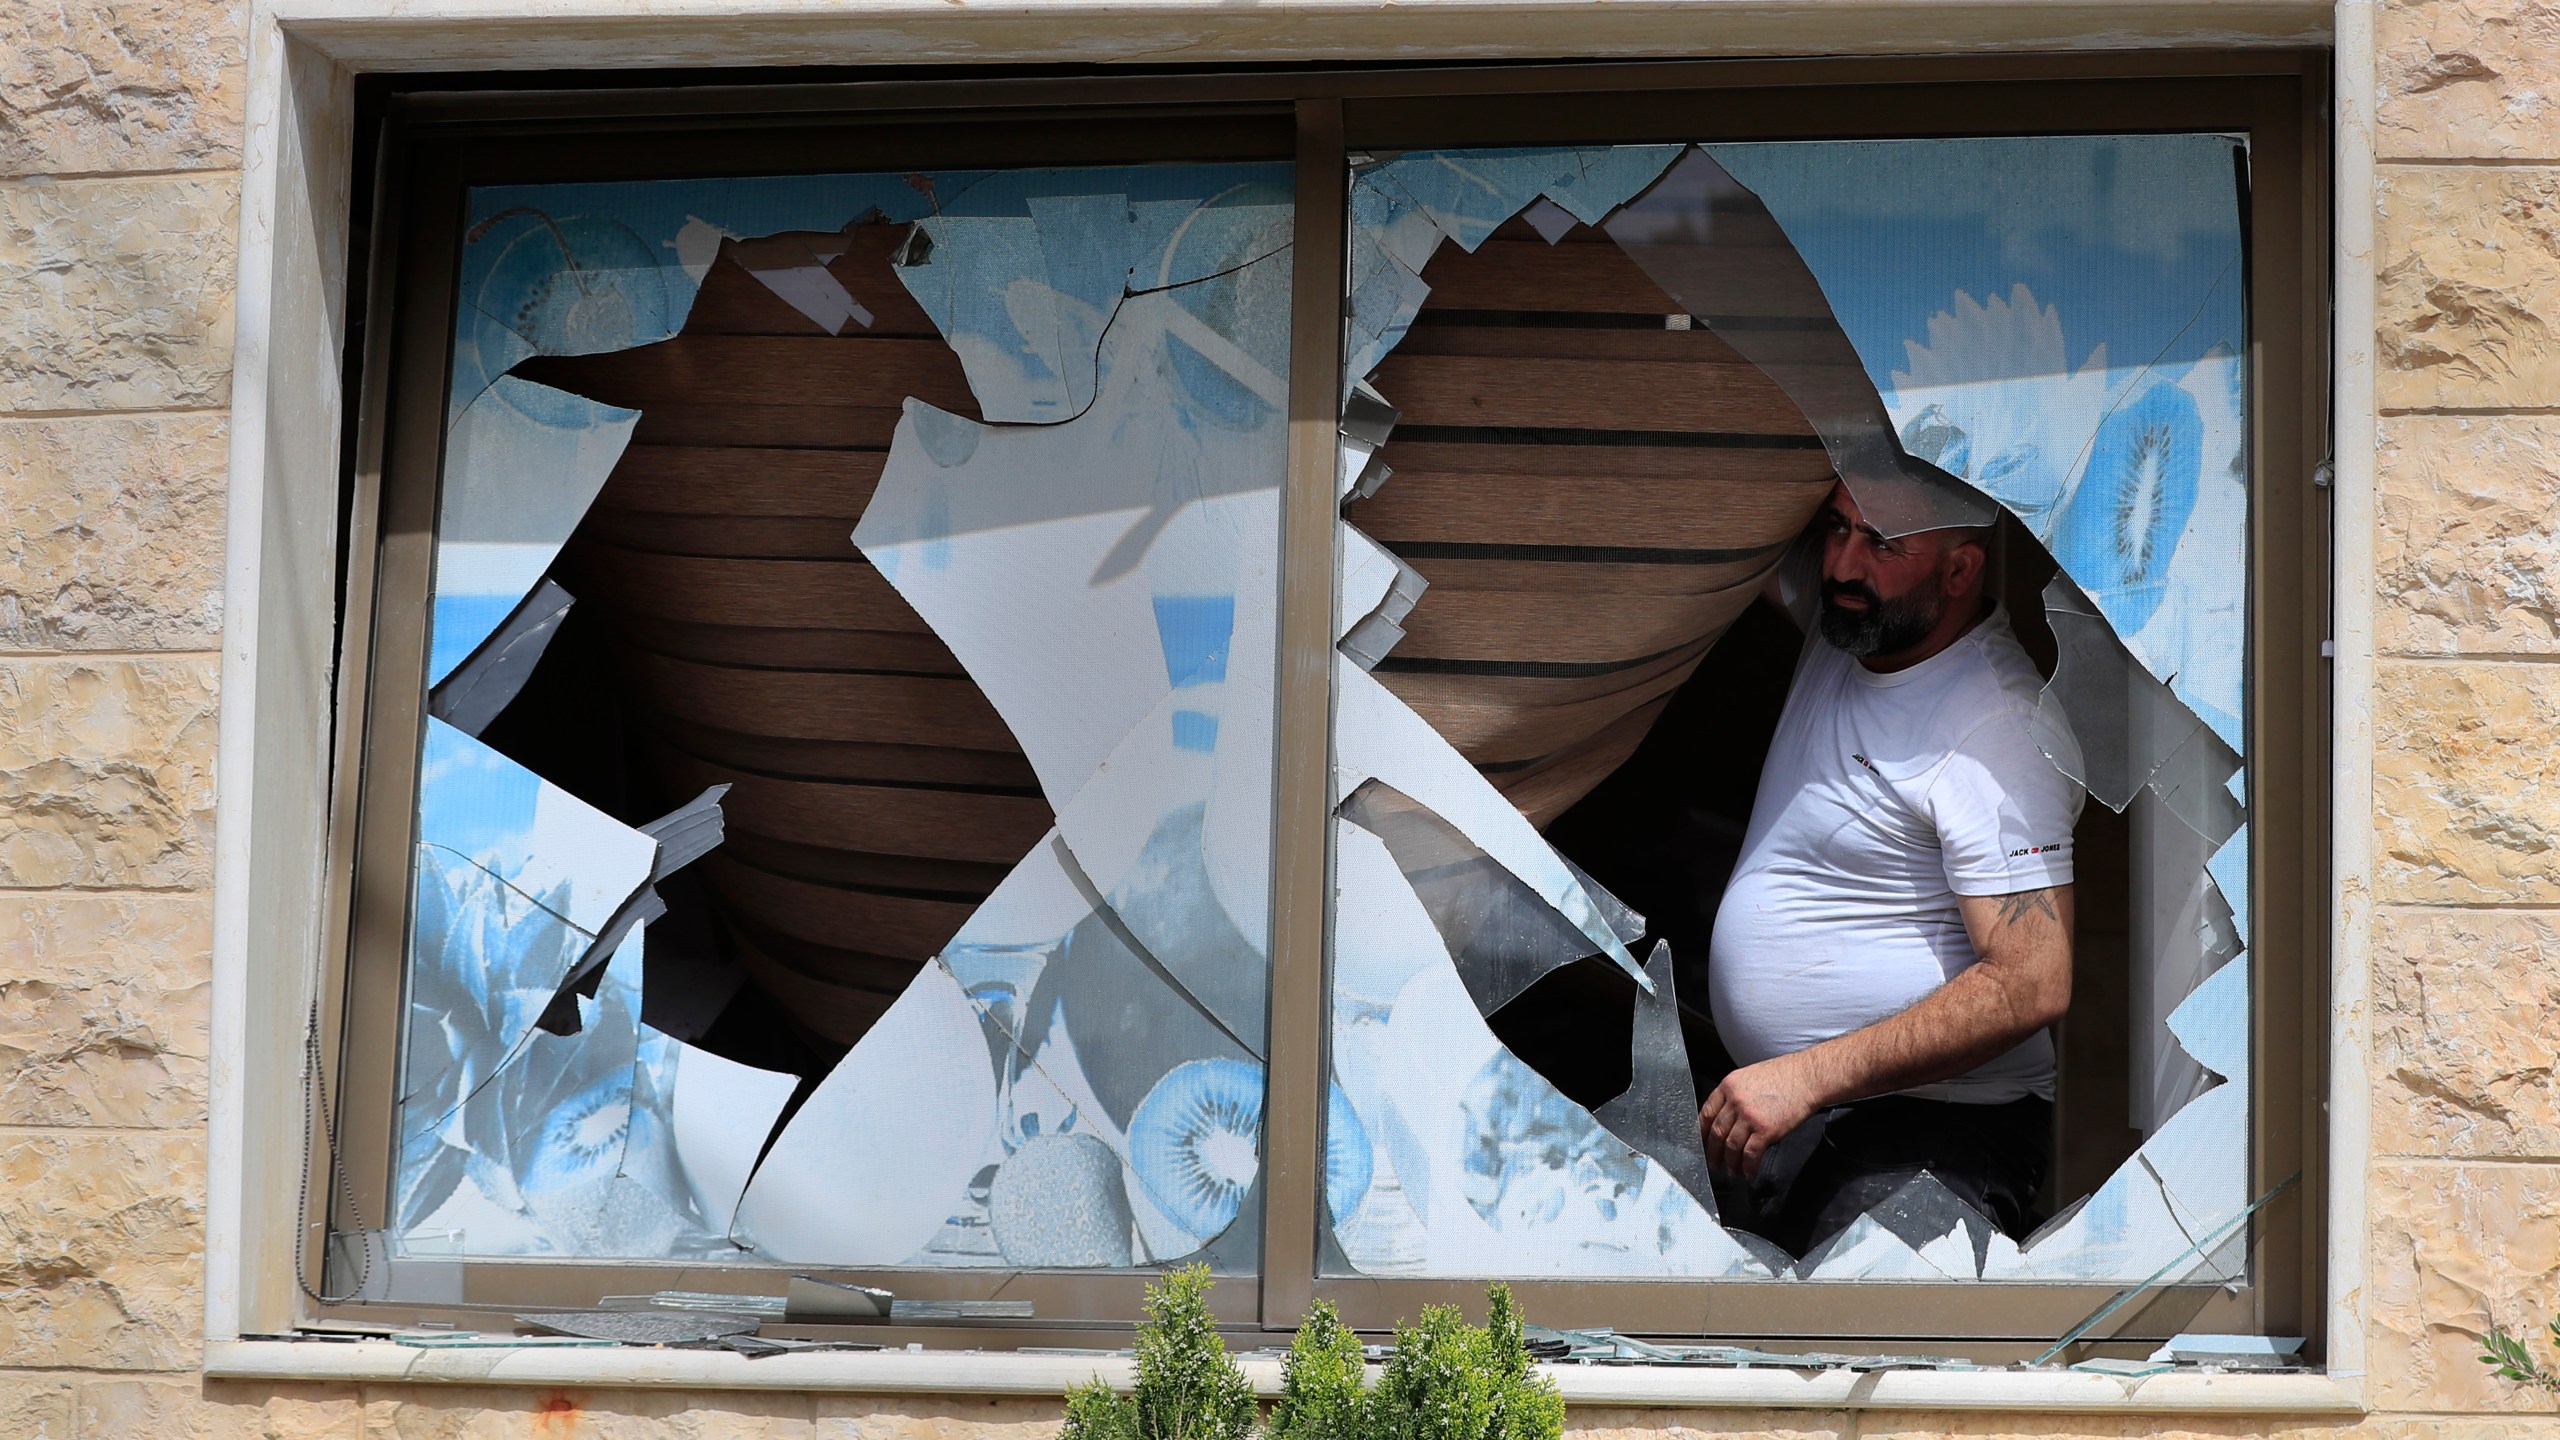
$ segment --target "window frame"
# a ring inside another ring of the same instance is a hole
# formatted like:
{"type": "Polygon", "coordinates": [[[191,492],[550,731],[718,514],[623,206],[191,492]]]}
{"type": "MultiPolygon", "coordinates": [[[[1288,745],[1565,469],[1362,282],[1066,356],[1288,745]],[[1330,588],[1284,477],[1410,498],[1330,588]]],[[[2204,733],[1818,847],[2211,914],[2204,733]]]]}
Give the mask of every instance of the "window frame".
{"type": "MultiPolygon", "coordinates": [[[[2249,241],[2253,492],[2249,741],[2253,795],[2253,1195],[2298,1172],[2293,1188],[2254,1225],[2249,1285],[2179,1287],[2123,1330],[2246,1329],[2323,1339],[2326,993],[2329,703],[2318,646],[2326,625],[2327,497],[2311,480],[2325,440],[2326,54],[2265,51],[1857,61],[1757,61],[921,81],[658,90],[412,91],[390,97],[378,152],[366,327],[350,476],[320,1037],[338,1107],[336,1148],[361,1216],[386,1214],[391,1079],[400,1028],[419,708],[391,697],[418,694],[461,206],[468,185],[1002,164],[1293,158],[1298,168],[1288,472],[1283,488],[1274,809],[1272,975],[1261,1274],[1223,1279],[1213,1299],[1228,1326],[1283,1332],[1317,1299],[1334,1300],[1356,1326],[1379,1329],[1433,1301],[1481,1302],[1480,1283],[1317,1275],[1327,1008],[1336,426],[1349,154],[1425,147],[2201,130],[2250,134],[2249,241]]],[[[1935,1348],[1988,1360],[2022,1359],[2117,1292],[2113,1285],[1512,1280],[1541,1322],[1768,1341],[1935,1348]]],[[[460,1267],[464,1307],[374,1301],[305,1307],[318,1319],[369,1324],[471,1317],[661,1288],[771,1290],[776,1266],[472,1260],[460,1267]]],[[[914,1298],[1034,1300],[1039,1320],[895,1329],[897,1339],[971,1347],[1091,1343],[1135,1317],[1143,1272],[869,1271],[914,1298]]],[[[329,1147],[312,1146],[306,1193],[336,1194],[329,1147]]],[[[308,1274],[319,1275],[325,1225],[300,1236],[308,1274]]]]}

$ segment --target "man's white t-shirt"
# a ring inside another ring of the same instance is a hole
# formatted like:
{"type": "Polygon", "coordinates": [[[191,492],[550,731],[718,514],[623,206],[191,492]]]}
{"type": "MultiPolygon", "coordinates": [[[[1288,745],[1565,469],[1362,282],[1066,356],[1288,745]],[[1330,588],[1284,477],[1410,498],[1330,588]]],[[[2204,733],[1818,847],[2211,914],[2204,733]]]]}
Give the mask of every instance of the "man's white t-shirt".
{"type": "MultiPolygon", "coordinates": [[[[1710,957],[1711,1006],[1720,1036],[1736,1060],[1747,1065],[1807,1047],[1895,1015],[1977,961],[1956,897],[2002,895],[2072,882],[2071,840],[2083,793],[2038,746],[2030,729],[2043,681],[1998,609],[1947,649],[1905,670],[1878,674],[1809,633],[1762,775],[1741,854],[1715,920],[1710,957]]],[[[1905,1092],[1926,1098],[1991,1103],[2054,1094],[2054,1053],[2048,1033],[2041,1032],[1964,1076],[1905,1092]]]]}

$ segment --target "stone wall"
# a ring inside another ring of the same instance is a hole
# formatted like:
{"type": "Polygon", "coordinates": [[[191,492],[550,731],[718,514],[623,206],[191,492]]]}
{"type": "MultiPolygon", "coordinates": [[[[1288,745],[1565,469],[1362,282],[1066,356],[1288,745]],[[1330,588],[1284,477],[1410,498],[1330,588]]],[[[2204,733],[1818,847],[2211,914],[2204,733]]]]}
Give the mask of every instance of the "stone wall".
{"type": "MultiPolygon", "coordinates": [[[[1032,1440],[1054,1433],[1056,1405],[1020,1401],[234,1384],[200,1378],[211,848],[233,239],[242,123],[245,5],[235,0],[24,0],[0,7],[0,583],[0,1434],[16,1437],[750,1437],[765,1440],[1032,1440]]],[[[2560,5],[2504,0],[2398,0],[2381,15],[2380,328],[2379,673],[2369,704],[2377,734],[2368,1360],[2377,1415],[2357,1424],[1967,1415],[1577,1411],[1583,1437],[2215,1437],[2266,1434],[2560,1440],[2554,1404],[2489,1378],[2471,1356],[2490,1319],[2529,1328],[2560,1304],[2560,569],[2560,5]]]]}

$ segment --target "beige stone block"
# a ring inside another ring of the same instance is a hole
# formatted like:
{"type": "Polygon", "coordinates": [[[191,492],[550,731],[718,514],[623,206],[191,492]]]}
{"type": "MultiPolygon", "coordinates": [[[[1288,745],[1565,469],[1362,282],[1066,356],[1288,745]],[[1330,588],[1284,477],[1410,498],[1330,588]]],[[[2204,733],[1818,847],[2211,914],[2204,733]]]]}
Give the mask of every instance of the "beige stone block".
{"type": "Polygon", "coordinates": [[[2382,156],[2422,158],[2491,157],[2528,159],[2560,156],[2560,85],[2555,85],[2551,57],[2560,53],[2560,9],[2544,0],[2395,0],[2379,7],[2376,25],[2378,88],[2375,143],[2382,156]]]}
{"type": "Polygon", "coordinates": [[[692,1393],[633,1390],[424,1386],[366,1388],[363,1433],[367,1440],[520,1440],[529,1435],[544,1440],[810,1440],[810,1396],[763,1391],[692,1393]]]}
{"type": "Polygon", "coordinates": [[[209,882],[218,659],[210,655],[159,659],[0,659],[0,887],[200,888],[209,882]]]}
{"type": "Polygon", "coordinates": [[[363,1408],[353,1387],[315,1385],[282,1387],[222,1381],[86,1380],[79,1386],[79,1440],[162,1440],[166,1437],[186,1437],[190,1440],[353,1440],[361,1433],[363,1408]]]}
{"type": "Polygon", "coordinates": [[[125,170],[175,170],[234,164],[240,144],[245,90],[246,7],[237,0],[55,0],[0,6],[0,175],[91,173],[125,170]]]}
{"type": "Polygon", "coordinates": [[[2560,744],[2560,665],[2388,662],[2378,668],[2374,697],[2377,899],[2413,903],[2560,902],[2560,744]]]}
{"type": "Polygon", "coordinates": [[[209,1049],[210,900],[205,896],[96,896],[59,892],[0,893],[0,1126],[186,1127],[204,1123],[209,1049]]]}
{"type": "Polygon", "coordinates": [[[2553,1084],[2560,1048],[2552,1017],[2560,1014],[2560,914],[2512,911],[2385,909],[2377,919],[2372,958],[2373,1146],[2377,1154],[2458,1157],[2560,1155],[2560,1087],[2553,1084]]]}
{"type": "Polygon", "coordinates": [[[821,1440],[1048,1440],[1057,1433],[1064,1413],[1062,1400],[958,1396],[942,1397],[907,1397],[822,1394],[815,1399],[814,1434],[821,1440]]]}
{"type": "Polygon", "coordinates": [[[220,405],[227,398],[231,343],[237,176],[226,173],[70,181],[31,180],[0,184],[0,411],[133,410],[220,405]]]}
{"type": "Polygon", "coordinates": [[[0,1433],[21,1440],[72,1440],[75,1433],[74,1408],[75,1391],[70,1381],[61,1378],[0,1375],[0,1433]]]}
{"type": "Polygon", "coordinates": [[[2384,421],[2376,562],[2379,590],[2377,643],[2385,653],[2560,654],[2560,465],[2560,417],[2404,415],[2384,421]]]}
{"type": "Polygon", "coordinates": [[[2478,1361],[2479,1337],[2493,1321],[2543,1342],[2542,1327],[2560,1306],[2560,1167],[2510,1164],[2467,1165],[2382,1163],[2369,1171],[2366,1228],[2371,1257],[2366,1355],[2370,1399],[2379,1409],[2451,1412],[2553,1411],[2560,1400],[2497,1378],[2478,1361]]]}
{"type": "Polygon", "coordinates": [[[0,513],[11,518],[0,538],[0,649],[37,650],[212,649],[219,645],[223,579],[227,425],[219,414],[0,420],[0,513]]]}
{"type": "Polygon", "coordinates": [[[1860,1415],[1854,1428],[1859,1440],[1922,1440],[1939,1436],[1949,1440],[2039,1440],[2043,1437],[2069,1437],[2073,1440],[2355,1440],[2362,1432],[2357,1421],[2340,1419],[2306,1421],[2277,1416],[2166,1416],[1988,1412],[1915,1413],[1872,1412],[1860,1415]]]}
{"type": "Polygon", "coordinates": [[[2373,1415],[2361,1429],[2375,1440],[2553,1440],[2560,1435],[2560,1418],[2544,1415],[2465,1415],[2445,1416],[2373,1415]]]}
{"type": "Polygon", "coordinates": [[[192,1368],[200,1351],[204,1160],[201,1134],[91,1132],[75,1135],[22,1131],[0,1137],[0,1313],[0,1353],[11,1366],[74,1370],[169,1370],[192,1368]]]}
{"type": "Polygon", "coordinates": [[[2543,407],[2560,405],[2560,220],[2560,172],[2541,168],[2383,166],[2378,177],[2380,267],[2377,324],[2377,396],[2384,409],[2543,407]]]}
{"type": "Polygon", "coordinates": [[[1859,1432],[1844,1413],[1821,1411],[1674,1409],[1597,1406],[1569,1406],[1564,1431],[1567,1440],[1836,1440],[1859,1432]]]}

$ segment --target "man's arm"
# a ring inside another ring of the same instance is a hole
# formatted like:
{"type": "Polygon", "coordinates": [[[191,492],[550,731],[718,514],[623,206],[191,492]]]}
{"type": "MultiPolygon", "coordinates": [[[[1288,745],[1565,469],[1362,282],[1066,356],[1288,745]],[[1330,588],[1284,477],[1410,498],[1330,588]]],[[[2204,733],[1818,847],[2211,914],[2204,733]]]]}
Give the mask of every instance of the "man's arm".
{"type": "Polygon", "coordinates": [[[2062,1017],[2070,1006],[2073,890],[2067,885],[2000,896],[1957,897],[1978,961],[1894,1016],[1798,1052],[1741,1068],[1728,1075],[1702,1106],[1700,1122],[1712,1167],[1755,1175],[1765,1150],[1821,1108],[1952,1078],[1997,1057],[2062,1017]]]}

